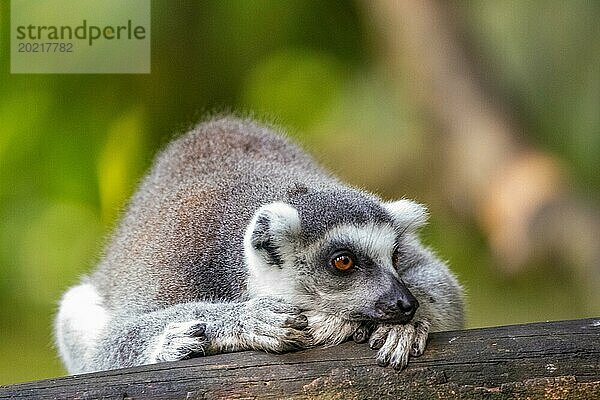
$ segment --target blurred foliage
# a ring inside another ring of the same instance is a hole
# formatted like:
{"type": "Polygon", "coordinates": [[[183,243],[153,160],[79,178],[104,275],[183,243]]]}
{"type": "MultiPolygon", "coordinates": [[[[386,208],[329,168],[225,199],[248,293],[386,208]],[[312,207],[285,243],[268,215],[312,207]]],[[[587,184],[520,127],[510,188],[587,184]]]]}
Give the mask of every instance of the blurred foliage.
{"type": "MultiPolygon", "coordinates": [[[[359,4],[342,1],[184,1],[173,3],[159,0],[152,3],[152,73],[148,75],[10,75],[9,70],[9,2],[0,3],[0,239],[0,384],[64,374],[52,343],[52,318],[61,293],[94,265],[119,211],[157,151],[171,139],[200,120],[207,112],[233,110],[258,113],[288,128],[323,163],[350,182],[389,197],[409,196],[431,204],[433,219],[423,238],[451,263],[469,293],[469,326],[476,326],[589,316],[600,311],[599,305],[586,303],[586,296],[568,270],[559,265],[540,265],[517,277],[507,278],[492,269],[486,242],[474,224],[457,218],[444,204],[436,186],[431,186],[430,167],[436,161],[425,115],[421,115],[400,82],[389,82],[388,72],[379,64],[377,38],[359,4]]],[[[526,124],[533,137],[523,138],[565,158],[581,193],[596,202],[600,193],[600,64],[599,2],[578,1],[490,2],[476,1],[454,4],[465,35],[487,83],[499,93],[526,124]]]]}
{"type": "Polygon", "coordinates": [[[533,137],[527,138],[541,146],[556,152],[568,160],[578,184],[584,193],[593,188],[597,199],[600,177],[598,173],[598,161],[600,149],[600,26],[597,19],[600,14],[600,2],[579,0],[568,2],[553,0],[532,2],[509,1],[499,2],[474,1],[464,8],[465,28],[480,59],[482,70],[490,72],[494,82],[489,82],[512,103],[514,112],[529,126],[533,137]]]}

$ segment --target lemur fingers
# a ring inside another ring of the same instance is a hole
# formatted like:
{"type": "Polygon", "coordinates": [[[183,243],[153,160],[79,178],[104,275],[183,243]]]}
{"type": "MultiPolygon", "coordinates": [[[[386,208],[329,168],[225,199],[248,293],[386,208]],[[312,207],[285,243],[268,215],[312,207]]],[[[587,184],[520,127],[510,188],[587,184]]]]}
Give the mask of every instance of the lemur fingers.
{"type": "Polygon", "coordinates": [[[377,327],[369,340],[369,344],[372,349],[379,349],[376,357],[378,365],[383,366],[390,366],[396,369],[403,369],[407,364],[410,356],[416,357],[422,354],[425,348],[429,329],[429,323],[425,321],[415,321],[405,325],[400,325],[382,324],[377,327]]]}
{"type": "Polygon", "coordinates": [[[311,342],[310,335],[306,331],[287,325],[275,325],[272,323],[267,323],[259,320],[251,321],[252,327],[239,335],[238,339],[241,343],[246,342],[250,349],[260,350],[278,353],[304,348],[309,346],[311,342]]]}
{"type": "Polygon", "coordinates": [[[413,343],[410,350],[410,356],[417,357],[422,355],[425,349],[431,324],[427,321],[424,320],[414,321],[413,325],[415,329],[415,335],[413,343]]]}
{"type": "Polygon", "coordinates": [[[174,361],[181,360],[195,354],[203,354],[205,347],[209,344],[205,335],[206,324],[197,320],[192,321],[169,323],[162,333],[157,339],[150,356],[150,362],[155,363],[155,362],[174,361]]]}
{"type": "Polygon", "coordinates": [[[355,342],[358,343],[364,343],[368,341],[375,327],[375,324],[370,322],[366,322],[364,323],[363,323],[357,328],[352,337],[355,342]]]}
{"type": "Polygon", "coordinates": [[[308,318],[301,313],[301,309],[278,299],[266,297],[252,299],[246,303],[246,308],[241,321],[241,330],[238,339],[247,343],[248,348],[276,352],[283,352],[311,346],[312,340],[306,329],[308,325],[308,318]]]}

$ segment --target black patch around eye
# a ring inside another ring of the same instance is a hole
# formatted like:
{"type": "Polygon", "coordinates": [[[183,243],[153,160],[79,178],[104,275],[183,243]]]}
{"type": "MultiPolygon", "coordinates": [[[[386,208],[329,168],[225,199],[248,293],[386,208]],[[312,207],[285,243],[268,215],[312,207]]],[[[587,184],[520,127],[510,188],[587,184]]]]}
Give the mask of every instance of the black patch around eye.
{"type": "Polygon", "coordinates": [[[375,265],[372,258],[360,251],[353,250],[352,246],[350,246],[342,242],[332,242],[322,254],[322,265],[329,267],[327,268],[335,273],[347,275],[347,274],[358,270],[367,271],[371,271],[375,265]],[[339,271],[331,267],[331,259],[340,252],[350,252],[353,256],[355,264],[351,270],[345,271],[339,271]]]}
{"type": "Polygon", "coordinates": [[[361,266],[365,269],[372,269],[374,266],[375,268],[375,263],[369,256],[363,255],[359,255],[359,262],[361,266]]]}

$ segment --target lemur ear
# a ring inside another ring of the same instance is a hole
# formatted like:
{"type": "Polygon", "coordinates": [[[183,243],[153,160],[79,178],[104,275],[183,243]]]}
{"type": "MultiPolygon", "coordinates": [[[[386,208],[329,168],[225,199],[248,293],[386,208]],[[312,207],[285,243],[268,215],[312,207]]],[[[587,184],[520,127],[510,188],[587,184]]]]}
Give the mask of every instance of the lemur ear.
{"type": "Polygon", "coordinates": [[[384,208],[389,212],[393,219],[396,227],[403,230],[406,229],[410,231],[414,231],[426,224],[428,217],[428,213],[425,206],[407,199],[403,199],[396,201],[383,203],[384,208]]]}
{"type": "Polygon", "coordinates": [[[245,249],[249,256],[253,255],[258,256],[270,265],[281,266],[283,262],[283,256],[287,249],[289,249],[291,243],[298,234],[300,230],[300,220],[297,210],[288,204],[281,202],[274,202],[261,207],[256,212],[246,231],[245,238],[245,249]]]}

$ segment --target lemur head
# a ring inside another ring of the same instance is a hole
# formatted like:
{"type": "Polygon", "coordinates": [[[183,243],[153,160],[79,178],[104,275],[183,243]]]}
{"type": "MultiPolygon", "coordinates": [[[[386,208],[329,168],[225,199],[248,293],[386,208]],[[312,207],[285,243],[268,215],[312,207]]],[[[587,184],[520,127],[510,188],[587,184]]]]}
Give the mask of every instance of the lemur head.
{"type": "Polygon", "coordinates": [[[423,206],[408,200],[382,202],[373,196],[354,189],[335,189],[310,192],[306,190],[292,193],[287,201],[268,204],[257,210],[245,234],[245,254],[249,271],[248,289],[251,295],[268,295],[283,298],[323,314],[334,315],[347,321],[386,321],[404,324],[412,318],[419,304],[397,274],[403,268],[399,263],[403,240],[426,222],[426,211],[423,206]]]}

